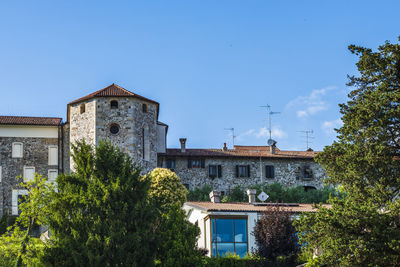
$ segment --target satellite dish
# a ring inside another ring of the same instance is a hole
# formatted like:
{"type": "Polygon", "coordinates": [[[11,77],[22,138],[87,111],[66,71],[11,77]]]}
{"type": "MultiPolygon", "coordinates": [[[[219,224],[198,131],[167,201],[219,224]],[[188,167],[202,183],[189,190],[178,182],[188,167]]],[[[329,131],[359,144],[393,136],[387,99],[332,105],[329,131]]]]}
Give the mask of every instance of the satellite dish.
{"type": "Polygon", "coordinates": [[[262,201],[263,202],[267,200],[269,196],[263,191],[258,195],[258,199],[262,201]]]}
{"type": "Polygon", "coordinates": [[[270,147],[271,146],[276,144],[276,141],[272,139],[268,139],[267,143],[270,147]]]}

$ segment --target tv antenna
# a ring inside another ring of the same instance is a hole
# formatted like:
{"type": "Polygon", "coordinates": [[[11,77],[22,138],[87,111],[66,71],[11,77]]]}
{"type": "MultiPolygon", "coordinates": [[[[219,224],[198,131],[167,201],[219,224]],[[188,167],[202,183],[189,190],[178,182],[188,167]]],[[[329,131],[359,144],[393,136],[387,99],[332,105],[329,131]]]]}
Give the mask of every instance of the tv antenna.
{"type": "Polygon", "coordinates": [[[309,136],[313,134],[313,130],[305,130],[301,131],[297,131],[303,133],[306,135],[301,137],[306,138],[306,149],[307,151],[310,147],[309,146],[309,144],[313,142],[310,141],[310,139],[314,139],[316,137],[309,136]]]}
{"type": "Polygon", "coordinates": [[[234,142],[236,137],[234,133],[234,128],[233,127],[231,128],[224,128],[224,130],[228,130],[231,131],[232,139],[232,147],[234,147],[234,142]]]}
{"type": "Polygon", "coordinates": [[[271,116],[276,114],[280,114],[282,112],[275,112],[271,111],[271,106],[268,104],[264,106],[259,106],[267,109],[268,120],[269,126],[268,130],[269,132],[269,137],[268,144],[270,145],[275,142],[276,143],[272,138],[272,131],[271,120],[271,116]]]}

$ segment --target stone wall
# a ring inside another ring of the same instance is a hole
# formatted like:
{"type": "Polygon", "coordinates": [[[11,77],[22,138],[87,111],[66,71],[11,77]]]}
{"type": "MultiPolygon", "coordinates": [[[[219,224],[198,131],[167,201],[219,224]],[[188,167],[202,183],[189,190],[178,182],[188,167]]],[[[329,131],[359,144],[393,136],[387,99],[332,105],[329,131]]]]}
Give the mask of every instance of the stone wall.
{"type": "Polygon", "coordinates": [[[97,105],[96,122],[96,144],[102,139],[110,140],[112,144],[120,148],[131,156],[136,163],[142,166],[142,172],[147,173],[157,166],[157,106],[151,103],[141,101],[135,98],[116,98],[109,97],[105,98],[96,98],[97,105]],[[109,129],[113,124],[118,125],[120,131],[116,134],[112,134],[109,129]],[[149,158],[146,160],[143,154],[144,149],[143,144],[147,145],[146,149],[149,149],[149,158]],[[111,101],[118,101],[118,108],[111,109],[110,104],[111,101]],[[143,112],[142,107],[143,103],[147,105],[147,112],[143,112]],[[143,136],[144,131],[147,135],[144,143],[143,136]]]}
{"type": "MultiPolygon", "coordinates": [[[[86,143],[94,145],[96,144],[96,99],[90,99],[92,100],[85,101],[69,106],[69,141],[73,144],[82,139],[85,139],[86,143]],[[81,105],[85,105],[85,112],[81,113],[81,105]]],[[[70,169],[73,170],[72,160],[70,158],[70,169]]]]}
{"type": "Polygon", "coordinates": [[[63,163],[62,161],[62,166],[59,167],[63,169],[59,172],[63,171],[65,173],[69,173],[70,171],[70,124],[68,123],[63,125],[62,126],[62,132],[63,130],[62,137],[63,137],[62,142],[62,149],[59,150],[61,150],[60,153],[62,153],[62,157],[63,163]]]}
{"type": "MultiPolygon", "coordinates": [[[[216,158],[205,158],[205,164],[204,168],[188,168],[188,158],[182,157],[175,157],[175,172],[180,178],[182,183],[188,185],[190,189],[205,185],[209,185],[215,190],[227,192],[237,186],[245,188],[251,185],[266,183],[271,183],[278,182],[287,187],[300,186],[311,186],[319,189],[323,187],[323,179],[327,176],[321,166],[312,160],[300,159],[261,159],[262,174],[263,178],[260,178],[260,158],[240,158],[234,157],[216,158]],[[250,177],[236,177],[236,165],[250,165],[250,177]],[[222,177],[209,178],[209,165],[221,165],[222,169],[222,177]],[[273,165],[275,170],[275,178],[265,178],[265,165],[273,165]],[[303,178],[303,169],[306,165],[311,168],[313,175],[311,179],[307,179],[303,178]]],[[[166,157],[161,157],[162,167],[166,167],[166,157]]]]}
{"type": "Polygon", "coordinates": [[[41,138],[19,137],[0,137],[0,165],[2,168],[2,180],[0,184],[0,196],[2,197],[0,202],[2,206],[0,210],[0,218],[3,211],[11,212],[11,203],[12,189],[17,189],[17,184],[21,182],[17,180],[16,176],[22,176],[24,166],[35,167],[35,172],[47,177],[49,169],[58,169],[58,166],[52,166],[48,165],[48,147],[51,145],[58,145],[58,138],[41,138]],[[23,158],[12,158],[12,142],[19,142],[23,143],[23,158]]]}

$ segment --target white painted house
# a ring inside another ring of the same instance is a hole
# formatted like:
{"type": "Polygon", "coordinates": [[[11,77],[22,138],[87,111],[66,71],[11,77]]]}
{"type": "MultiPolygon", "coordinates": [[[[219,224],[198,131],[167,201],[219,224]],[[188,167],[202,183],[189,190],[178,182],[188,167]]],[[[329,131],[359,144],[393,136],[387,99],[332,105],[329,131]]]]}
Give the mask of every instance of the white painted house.
{"type": "MultiPolygon", "coordinates": [[[[255,190],[248,190],[249,202],[223,203],[220,202],[220,193],[215,191],[210,192],[211,202],[186,202],[183,207],[187,214],[190,222],[199,226],[201,232],[198,241],[198,247],[207,249],[209,257],[218,256],[223,256],[228,252],[235,253],[243,258],[247,253],[251,253],[257,248],[255,238],[252,233],[257,222],[262,216],[262,214],[276,204],[272,203],[255,203],[255,190]]],[[[290,212],[294,215],[304,212],[314,212],[318,209],[313,208],[313,204],[295,204],[281,203],[282,209],[290,212]]]]}

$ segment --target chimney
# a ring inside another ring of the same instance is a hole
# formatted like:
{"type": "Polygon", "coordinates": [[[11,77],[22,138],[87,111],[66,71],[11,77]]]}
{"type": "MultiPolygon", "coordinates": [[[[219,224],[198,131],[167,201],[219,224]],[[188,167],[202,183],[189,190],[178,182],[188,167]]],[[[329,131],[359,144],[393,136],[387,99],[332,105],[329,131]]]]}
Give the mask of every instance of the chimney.
{"type": "Polygon", "coordinates": [[[220,192],[216,191],[215,192],[214,190],[210,192],[209,196],[212,203],[220,203],[220,194],[221,196],[220,192]]]}
{"type": "Polygon", "coordinates": [[[185,152],[186,150],[186,140],[188,139],[184,138],[180,138],[179,140],[181,144],[181,152],[185,152]]]}
{"type": "Polygon", "coordinates": [[[256,201],[256,197],[255,199],[256,193],[256,189],[247,189],[247,192],[246,190],[249,200],[249,204],[254,204],[256,201]]]}
{"type": "Polygon", "coordinates": [[[276,150],[276,143],[274,140],[270,145],[270,152],[271,154],[275,154],[276,150]]]}
{"type": "Polygon", "coordinates": [[[227,151],[227,146],[225,142],[222,150],[224,151],[227,151]]]}

